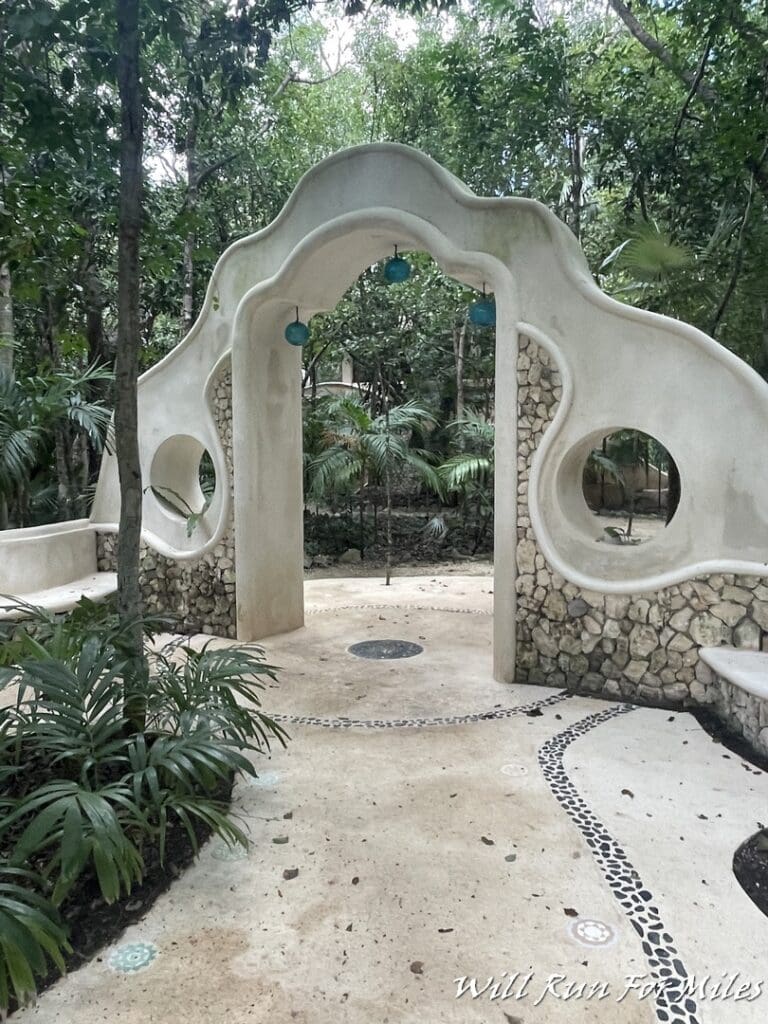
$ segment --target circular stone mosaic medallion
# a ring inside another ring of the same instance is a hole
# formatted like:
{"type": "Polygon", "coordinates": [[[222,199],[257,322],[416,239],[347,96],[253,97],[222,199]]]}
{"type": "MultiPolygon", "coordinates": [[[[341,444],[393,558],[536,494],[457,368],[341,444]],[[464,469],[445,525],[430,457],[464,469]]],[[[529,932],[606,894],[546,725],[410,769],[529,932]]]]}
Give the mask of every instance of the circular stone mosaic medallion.
{"type": "Polygon", "coordinates": [[[271,788],[277,785],[279,781],[279,774],[275,771],[265,771],[259,773],[256,777],[248,775],[242,776],[240,780],[241,784],[258,788],[271,788]]]}
{"type": "Polygon", "coordinates": [[[409,658],[418,655],[423,651],[423,647],[418,644],[406,641],[386,639],[388,640],[370,640],[354,644],[348,648],[349,653],[361,658],[373,660],[385,660],[409,658]]]}
{"type": "Polygon", "coordinates": [[[119,973],[128,974],[137,972],[149,967],[158,955],[158,949],[151,943],[144,943],[140,942],[126,944],[118,947],[109,955],[108,964],[113,970],[119,973]]]}
{"type": "Polygon", "coordinates": [[[244,860],[248,858],[248,849],[238,842],[230,845],[223,841],[219,841],[214,846],[211,853],[212,857],[220,861],[228,862],[232,862],[244,860]]]}
{"type": "Polygon", "coordinates": [[[572,937],[581,944],[590,947],[610,945],[614,941],[616,936],[613,928],[603,922],[591,919],[579,919],[571,924],[569,930],[572,937]]]}

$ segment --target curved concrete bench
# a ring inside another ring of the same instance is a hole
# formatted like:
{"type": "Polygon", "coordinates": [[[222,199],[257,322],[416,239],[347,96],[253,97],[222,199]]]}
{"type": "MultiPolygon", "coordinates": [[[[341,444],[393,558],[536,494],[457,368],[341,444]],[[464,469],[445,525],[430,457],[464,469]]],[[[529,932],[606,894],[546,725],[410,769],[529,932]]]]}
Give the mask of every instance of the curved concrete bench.
{"type": "Polygon", "coordinates": [[[13,607],[17,599],[56,612],[70,610],[83,595],[93,600],[101,600],[116,590],[116,574],[97,572],[96,532],[87,519],[0,532],[0,620],[24,617],[23,613],[13,607]]]}
{"type": "Polygon", "coordinates": [[[714,675],[713,681],[707,685],[706,701],[714,706],[718,714],[730,727],[738,732],[761,754],[768,755],[768,652],[725,647],[711,648],[700,648],[700,658],[707,665],[714,675]]]}

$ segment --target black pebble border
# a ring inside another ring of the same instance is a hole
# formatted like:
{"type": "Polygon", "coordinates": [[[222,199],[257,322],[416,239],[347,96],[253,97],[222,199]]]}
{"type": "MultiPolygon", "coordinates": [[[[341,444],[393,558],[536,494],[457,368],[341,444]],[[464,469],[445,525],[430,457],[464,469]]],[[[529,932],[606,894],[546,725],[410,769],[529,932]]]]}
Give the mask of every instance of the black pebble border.
{"type": "Polygon", "coordinates": [[[353,610],[383,610],[401,612],[423,611],[461,614],[473,616],[492,616],[494,612],[468,608],[449,608],[436,606],[420,605],[380,604],[370,604],[366,603],[323,607],[319,608],[305,608],[305,615],[315,615],[330,614],[342,611],[353,610]]]}
{"type": "Polygon", "coordinates": [[[664,1024],[700,1024],[695,1000],[686,994],[683,984],[689,976],[670,935],[666,930],[652,896],[617,841],[609,834],[606,827],[591,811],[568,776],[563,764],[565,752],[569,745],[602,723],[635,710],[632,705],[617,705],[587,716],[546,741],[539,750],[538,761],[544,776],[554,796],[582,834],[614,895],[639,936],[651,974],[657,983],[655,995],[656,1018],[664,1024]]]}
{"type": "Polygon", "coordinates": [[[489,720],[505,719],[520,715],[537,715],[541,708],[552,706],[570,698],[572,694],[568,692],[562,692],[530,703],[514,707],[495,709],[490,711],[460,715],[430,718],[362,720],[341,717],[335,718],[325,718],[310,716],[299,716],[276,713],[268,715],[275,721],[282,724],[304,725],[332,729],[374,729],[419,728],[437,726],[450,726],[468,724],[489,720]]]}

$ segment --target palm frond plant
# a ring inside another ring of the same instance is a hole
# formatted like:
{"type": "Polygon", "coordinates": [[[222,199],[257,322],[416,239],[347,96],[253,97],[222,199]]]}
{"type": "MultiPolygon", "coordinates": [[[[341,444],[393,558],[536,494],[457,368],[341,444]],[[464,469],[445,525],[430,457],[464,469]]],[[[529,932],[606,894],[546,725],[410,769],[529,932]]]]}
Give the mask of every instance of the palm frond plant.
{"type": "Polygon", "coordinates": [[[25,1005],[34,997],[36,990],[36,978],[47,974],[50,963],[62,973],[65,968],[64,954],[71,951],[59,914],[48,899],[39,892],[41,879],[33,872],[0,864],[0,1019],[4,1019],[4,1010],[9,1007],[12,994],[18,1005],[25,1005]]]}
{"type": "MultiPolygon", "coordinates": [[[[434,463],[434,454],[413,444],[414,437],[432,428],[436,421],[430,410],[417,401],[410,401],[388,408],[374,417],[362,400],[355,397],[341,397],[330,400],[325,406],[326,424],[324,432],[324,448],[309,463],[306,470],[306,492],[311,499],[321,500],[338,491],[357,487],[360,557],[365,555],[365,512],[372,488],[383,481],[395,471],[408,469],[430,490],[440,494],[442,484],[434,463]]],[[[387,501],[387,533],[391,539],[391,500],[387,501]]]]}
{"type": "Polygon", "coordinates": [[[32,421],[30,402],[12,376],[5,372],[0,372],[0,530],[8,527],[9,507],[22,490],[36,463],[43,430],[32,421]]]}
{"type": "MultiPolygon", "coordinates": [[[[261,690],[277,676],[258,646],[215,646],[211,641],[198,650],[177,640],[146,647],[150,678],[131,679],[132,659],[113,609],[83,601],[70,616],[54,615],[25,605],[26,620],[5,625],[0,689],[13,697],[0,711],[0,1014],[13,1002],[22,1003],[34,992],[35,978],[47,973],[50,963],[62,969],[67,937],[56,912],[85,884],[95,883],[107,904],[126,896],[144,879],[148,862],[164,864],[171,830],[186,835],[194,853],[202,836],[214,833],[228,843],[248,846],[247,833],[229,816],[227,794],[236,775],[256,775],[255,756],[269,752],[271,742],[287,743],[287,733],[261,708],[261,690]],[[126,718],[126,704],[139,692],[143,702],[143,727],[126,718]],[[23,896],[10,892],[21,885],[23,896]]],[[[155,637],[162,621],[141,622],[145,638],[155,637]]]]}
{"type": "Polygon", "coordinates": [[[453,433],[453,443],[456,450],[438,467],[438,473],[446,493],[456,495],[459,499],[463,516],[473,506],[477,523],[472,554],[475,554],[483,541],[493,515],[494,501],[494,455],[495,431],[493,422],[476,411],[468,410],[463,417],[448,425],[453,433]]]}

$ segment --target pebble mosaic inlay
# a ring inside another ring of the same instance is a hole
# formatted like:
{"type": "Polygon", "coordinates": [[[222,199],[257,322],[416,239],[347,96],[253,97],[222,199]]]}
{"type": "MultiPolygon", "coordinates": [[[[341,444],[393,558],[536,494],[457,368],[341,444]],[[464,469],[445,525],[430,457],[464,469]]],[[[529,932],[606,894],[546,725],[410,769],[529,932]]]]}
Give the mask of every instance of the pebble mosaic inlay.
{"type": "Polygon", "coordinates": [[[569,931],[572,937],[581,944],[589,947],[604,946],[612,944],[616,937],[614,929],[604,922],[592,919],[580,919],[570,924],[569,931]]]}
{"type": "MultiPolygon", "coordinates": [[[[695,999],[685,994],[683,985],[689,976],[650,892],[646,887],[621,846],[588,806],[569,777],[564,765],[564,753],[572,743],[602,723],[633,711],[633,705],[616,705],[589,715],[548,739],[539,749],[538,760],[544,776],[554,796],[582,834],[611,890],[639,937],[651,975],[658,986],[654,994],[656,1017],[661,1024],[701,1024],[695,999]]],[[[599,934],[590,928],[589,934],[599,934]]]]}
{"type": "Polygon", "coordinates": [[[571,693],[563,692],[530,703],[513,707],[493,709],[489,711],[459,715],[427,718],[377,719],[354,719],[342,717],[328,718],[306,715],[292,715],[277,713],[270,713],[270,717],[278,723],[336,729],[372,729],[417,728],[471,724],[482,721],[503,719],[525,714],[534,715],[542,708],[550,707],[570,698],[571,693]]]}
{"type": "MultiPolygon", "coordinates": [[[[279,780],[279,773],[275,771],[266,771],[260,773],[256,776],[245,775],[240,777],[242,782],[247,785],[259,788],[272,788],[278,784],[279,780]]],[[[279,717],[273,714],[272,719],[276,719],[279,717]]]]}
{"type": "Polygon", "coordinates": [[[211,854],[214,859],[226,862],[234,862],[244,860],[248,858],[248,849],[241,844],[237,843],[230,845],[223,841],[219,841],[214,846],[211,854]]]}
{"type": "Polygon", "coordinates": [[[407,641],[386,639],[382,640],[377,639],[359,642],[348,647],[348,653],[360,658],[372,660],[389,660],[404,659],[414,657],[422,653],[424,649],[421,645],[407,641]]]}
{"type": "Polygon", "coordinates": [[[151,965],[158,955],[157,947],[153,943],[138,942],[125,944],[118,947],[111,953],[108,959],[108,966],[118,973],[129,974],[135,973],[144,969],[151,965]]]}

